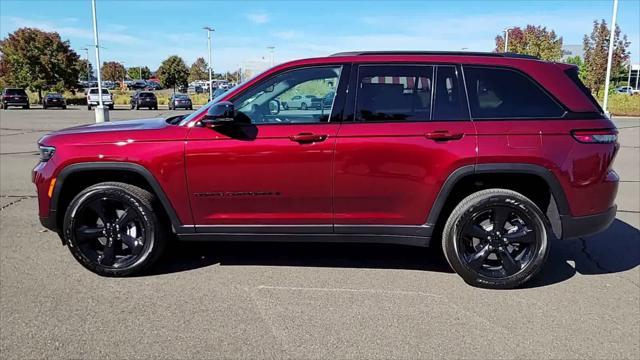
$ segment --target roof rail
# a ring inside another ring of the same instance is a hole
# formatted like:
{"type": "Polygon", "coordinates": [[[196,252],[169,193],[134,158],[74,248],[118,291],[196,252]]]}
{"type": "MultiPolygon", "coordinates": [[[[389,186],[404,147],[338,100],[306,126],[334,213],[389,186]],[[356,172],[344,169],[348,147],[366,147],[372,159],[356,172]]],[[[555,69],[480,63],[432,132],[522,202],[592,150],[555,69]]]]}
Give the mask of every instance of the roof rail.
{"type": "Polygon", "coordinates": [[[455,51],[353,51],[351,52],[341,52],[330,55],[331,56],[350,56],[395,55],[442,55],[465,56],[477,56],[500,57],[532,59],[540,60],[535,56],[508,52],[504,53],[488,52],[477,52],[455,51]]]}

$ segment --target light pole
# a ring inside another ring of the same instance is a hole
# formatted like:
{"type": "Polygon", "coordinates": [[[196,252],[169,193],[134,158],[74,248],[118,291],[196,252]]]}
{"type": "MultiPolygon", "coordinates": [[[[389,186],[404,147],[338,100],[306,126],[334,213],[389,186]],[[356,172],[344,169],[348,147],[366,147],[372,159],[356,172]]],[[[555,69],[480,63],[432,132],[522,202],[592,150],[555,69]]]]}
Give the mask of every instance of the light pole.
{"type": "Polygon", "coordinates": [[[504,31],[505,35],[504,52],[506,53],[508,50],[508,44],[509,28],[505,28],[504,31]]]}
{"type": "Polygon", "coordinates": [[[629,53],[629,69],[627,85],[630,90],[634,88],[632,86],[631,83],[631,76],[632,68],[631,53],[629,53]]]}
{"type": "Polygon", "coordinates": [[[208,27],[203,27],[203,29],[207,30],[208,46],[208,63],[209,85],[209,102],[212,98],[213,91],[212,86],[212,78],[211,47],[211,32],[216,31],[212,28],[207,26],[208,27]]]}
{"type": "Polygon", "coordinates": [[[86,48],[82,48],[79,50],[84,50],[86,51],[87,65],[87,82],[88,82],[87,86],[89,86],[91,74],[90,69],[89,51],[89,49],[85,47],[86,48]]]}
{"type": "Polygon", "coordinates": [[[613,7],[613,12],[611,25],[610,30],[609,45],[607,66],[605,84],[605,92],[604,96],[603,107],[605,114],[609,114],[607,106],[608,106],[608,102],[611,70],[612,64],[614,46],[615,40],[615,36],[616,22],[617,14],[618,0],[614,0],[613,7]]]}
{"type": "Polygon", "coordinates": [[[98,30],[97,26],[96,5],[96,0],[92,0],[92,14],[93,22],[94,38],[94,42],[96,57],[97,70],[98,96],[99,105],[95,109],[95,119],[97,124],[102,122],[109,121],[109,115],[108,110],[104,106],[102,98],[102,87],[101,78],[99,50],[98,30]]]}
{"type": "Polygon", "coordinates": [[[275,46],[268,46],[267,49],[269,49],[270,55],[270,67],[273,67],[274,65],[274,52],[275,46]]]}

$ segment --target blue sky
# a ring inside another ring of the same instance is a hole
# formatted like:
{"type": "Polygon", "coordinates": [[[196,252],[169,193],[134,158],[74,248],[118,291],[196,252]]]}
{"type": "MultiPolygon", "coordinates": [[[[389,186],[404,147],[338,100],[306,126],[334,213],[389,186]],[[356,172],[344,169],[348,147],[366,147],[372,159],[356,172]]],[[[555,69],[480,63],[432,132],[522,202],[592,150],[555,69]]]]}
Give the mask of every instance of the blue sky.
{"type": "MultiPolygon", "coordinates": [[[[323,56],[339,51],[358,50],[450,50],[491,51],[494,47],[494,37],[506,27],[534,24],[547,26],[563,36],[565,44],[582,44],[583,34],[590,33],[594,19],[611,20],[613,0],[584,1],[570,0],[527,1],[523,0],[483,1],[338,1],[128,1],[98,0],[98,16],[102,61],[122,61],[128,66],[148,65],[153,71],[165,57],[175,54],[182,56],[189,65],[199,56],[207,57],[206,32],[200,28],[207,25],[216,28],[213,38],[213,65],[215,72],[236,69],[245,63],[269,58],[266,46],[275,45],[275,62],[304,57],[323,56]]],[[[86,52],[77,50],[93,43],[90,0],[63,1],[1,0],[0,5],[0,36],[4,37],[19,27],[36,27],[49,31],[57,31],[84,57],[86,52]]],[[[620,0],[618,22],[631,41],[631,50],[634,63],[640,62],[640,0],[620,0]]],[[[89,58],[94,62],[92,51],[89,58]]]]}

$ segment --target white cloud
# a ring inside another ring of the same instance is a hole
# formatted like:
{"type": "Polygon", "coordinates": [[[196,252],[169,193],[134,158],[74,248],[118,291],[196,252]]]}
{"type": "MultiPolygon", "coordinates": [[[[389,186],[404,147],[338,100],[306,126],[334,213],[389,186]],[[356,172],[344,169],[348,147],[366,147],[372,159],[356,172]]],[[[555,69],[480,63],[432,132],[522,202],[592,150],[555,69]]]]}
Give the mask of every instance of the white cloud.
{"type": "Polygon", "coordinates": [[[245,14],[245,17],[250,21],[256,24],[262,24],[266,23],[270,21],[270,19],[269,15],[265,13],[253,12],[254,13],[249,13],[245,14]]]}

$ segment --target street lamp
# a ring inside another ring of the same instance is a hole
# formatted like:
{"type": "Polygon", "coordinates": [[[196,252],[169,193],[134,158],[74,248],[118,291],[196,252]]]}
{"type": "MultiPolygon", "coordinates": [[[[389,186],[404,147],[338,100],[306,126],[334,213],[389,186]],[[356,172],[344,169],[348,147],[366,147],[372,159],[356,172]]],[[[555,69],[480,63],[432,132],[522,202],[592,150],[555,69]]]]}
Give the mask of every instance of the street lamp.
{"type": "Polygon", "coordinates": [[[603,107],[605,114],[609,114],[607,107],[608,103],[610,80],[611,71],[615,38],[616,21],[617,15],[618,0],[614,0],[613,5],[613,12],[611,25],[610,30],[609,42],[608,57],[606,74],[605,85],[605,91],[603,103],[603,107]]]}
{"type": "MultiPolygon", "coordinates": [[[[82,48],[79,50],[84,50],[86,51],[87,65],[87,79],[88,83],[91,81],[90,78],[91,74],[90,69],[89,50],[89,49],[85,47],[86,48],[82,48]]],[[[88,85],[90,84],[86,84],[88,85]]]]}
{"type": "Polygon", "coordinates": [[[202,28],[206,30],[207,30],[208,46],[208,54],[209,52],[208,58],[209,58],[208,62],[209,84],[209,100],[213,99],[212,98],[213,93],[212,84],[212,73],[211,52],[211,32],[216,31],[212,28],[207,26],[202,28]]]}
{"type": "Polygon", "coordinates": [[[99,105],[95,109],[96,124],[102,122],[109,121],[109,116],[108,109],[105,109],[102,98],[102,87],[101,78],[99,50],[98,30],[97,26],[96,5],[96,0],[92,0],[92,16],[93,20],[94,40],[95,51],[96,55],[97,71],[98,97],[99,105]]]}
{"type": "Polygon", "coordinates": [[[504,52],[506,53],[508,50],[508,44],[509,28],[505,28],[504,31],[505,35],[504,52]]]}
{"type": "Polygon", "coordinates": [[[268,46],[267,49],[269,50],[270,54],[270,67],[273,67],[274,65],[274,52],[275,46],[268,46]]]}

